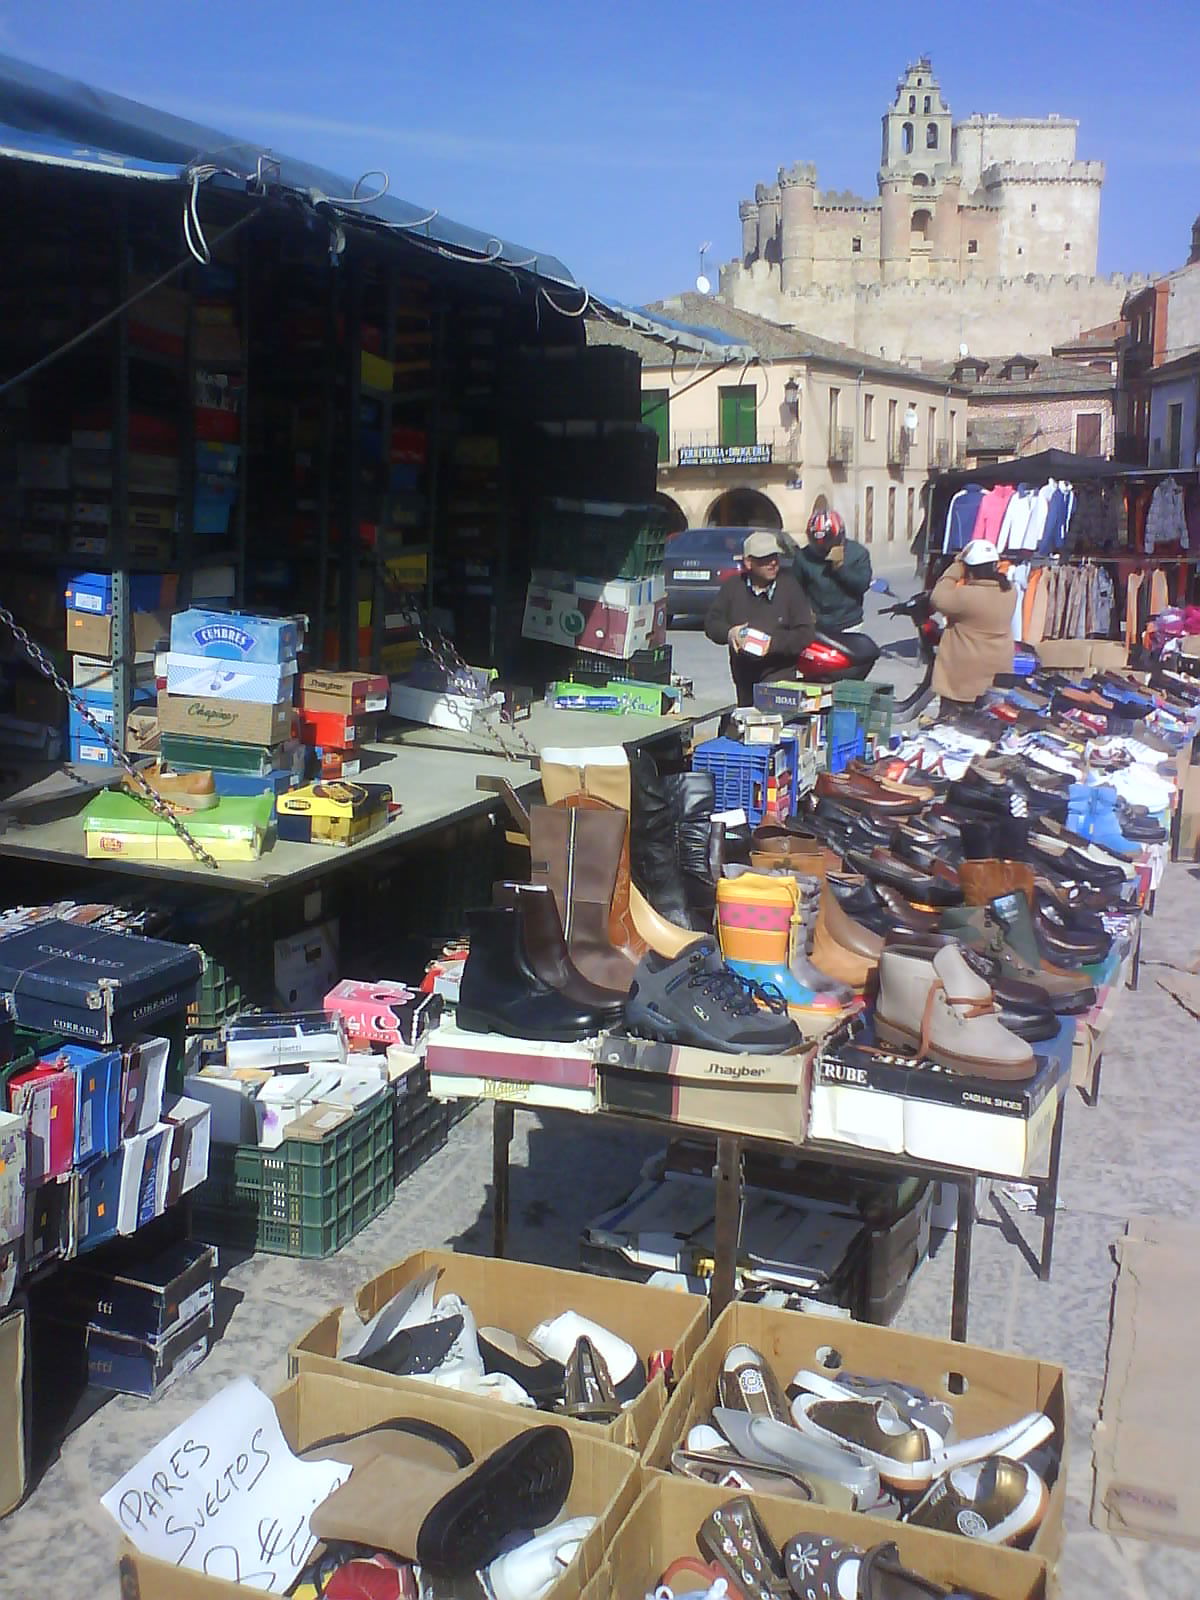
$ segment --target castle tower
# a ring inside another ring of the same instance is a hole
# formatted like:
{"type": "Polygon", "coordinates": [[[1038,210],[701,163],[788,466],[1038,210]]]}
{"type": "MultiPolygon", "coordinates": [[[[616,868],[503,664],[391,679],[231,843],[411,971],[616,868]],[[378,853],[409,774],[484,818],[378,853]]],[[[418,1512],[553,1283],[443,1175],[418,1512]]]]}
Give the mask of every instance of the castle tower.
{"type": "Polygon", "coordinates": [[[745,200],[739,203],[739,216],[742,232],[742,265],[748,267],[756,257],[758,248],[758,220],[759,210],[757,202],[752,200],[745,200]]]}
{"type": "Polygon", "coordinates": [[[883,284],[906,281],[909,276],[910,252],[910,225],[911,209],[908,182],[900,177],[881,178],[880,273],[883,284]]]}
{"type": "Polygon", "coordinates": [[[779,261],[779,233],[781,201],[779,184],[768,186],[760,184],[756,186],[755,197],[758,207],[757,248],[758,259],[774,264],[779,261]]]}
{"type": "Polygon", "coordinates": [[[933,169],[952,163],[952,119],[950,109],[943,101],[940,88],[928,57],[923,57],[908,67],[898,85],[895,99],[883,118],[883,140],[880,178],[897,176],[933,182],[933,169]]]}
{"type": "Polygon", "coordinates": [[[787,169],[779,168],[781,288],[784,294],[812,286],[815,240],[815,221],[816,169],[813,164],[798,163],[787,169]]]}
{"type": "Polygon", "coordinates": [[[961,212],[962,184],[956,169],[952,169],[944,178],[934,206],[933,221],[933,248],[931,262],[934,277],[958,279],[961,275],[962,247],[962,229],[961,212]]]}

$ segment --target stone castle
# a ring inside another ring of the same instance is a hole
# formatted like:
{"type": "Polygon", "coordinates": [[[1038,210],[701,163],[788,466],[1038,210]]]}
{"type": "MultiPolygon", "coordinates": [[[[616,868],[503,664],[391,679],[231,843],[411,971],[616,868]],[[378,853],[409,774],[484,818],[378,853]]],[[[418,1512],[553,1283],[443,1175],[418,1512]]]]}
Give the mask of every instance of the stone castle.
{"type": "Polygon", "coordinates": [[[1103,163],[1076,159],[1077,122],[1054,115],[1039,120],[978,114],[955,124],[928,57],[908,67],[885,114],[877,199],[818,190],[815,166],[798,162],[741,204],[742,256],[721,270],[721,296],[737,307],[894,359],[951,358],[962,349],[1041,351],[1118,316],[1122,299],[1140,278],[1096,276],[1103,163]]]}

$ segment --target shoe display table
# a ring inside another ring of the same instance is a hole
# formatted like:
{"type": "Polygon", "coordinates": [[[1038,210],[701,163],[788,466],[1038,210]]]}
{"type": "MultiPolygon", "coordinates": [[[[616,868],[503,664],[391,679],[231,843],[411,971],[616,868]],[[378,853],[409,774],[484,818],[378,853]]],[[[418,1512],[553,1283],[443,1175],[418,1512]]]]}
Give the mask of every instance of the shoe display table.
{"type": "MultiPolygon", "coordinates": [[[[257,861],[223,863],[216,871],[194,861],[158,862],[87,856],[80,813],[90,794],[72,793],[19,810],[11,797],[6,803],[7,826],[0,833],[0,856],[186,883],[253,896],[303,884],[361,860],[498,807],[497,796],[480,791],[476,778],[504,779],[519,793],[537,784],[537,773],[527,759],[502,755],[488,736],[411,726],[363,749],[362,781],[389,785],[402,810],[385,827],[345,849],[278,841],[257,861]]],[[[615,717],[537,707],[517,728],[533,747],[575,748],[620,743],[634,751],[691,731],[696,724],[713,721],[730,708],[724,699],[693,701],[685,714],[662,717],[640,716],[615,717]]],[[[510,729],[501,734],[509,749],[518,749],[510,729]]]]}
{"type": "MultiPolygon", "coordinates": [[[[807,1140],[787,1147],[789,1159],[834,1167],[869,1169],[895,1176],[914,1175],[955,1186],[958,1195],[949,1337],[962,1343],[967,1337],[976,1185],[979,1178],[1005,1179],[1007,1175],[821,1141],[807,1140]]],[[[715,1261],[710,1293],[711,1314],[715,1318],[735,1297],[743,1192],[743,1156],[749,1146],[780,1153],[780,1144],[736,1134],[716,1134],[715,1185],[715,1261]]],[[[1025,1177],[1020,1181],[1035,1191],[1042,1228],[1041,1250],[1035,1264],[1040,1281],[1049,1279],[1054,1236],[1068,1074],[1064,1066],[1058,1086],[1056,1106],[1044,1176],[1025,1177]]],[[[513,1137],[516,1106],[509,1100],[497,1099],[493,1107],[493,1255],[506,1255],[510,1200],[510,1148],[513,1137]]],[[[674,1135],[713,1139],[713,1130],[599,1111],[588,1114],[607,1123],[617,1122],[645,1130],[656,1125],[674,1135]]]]}

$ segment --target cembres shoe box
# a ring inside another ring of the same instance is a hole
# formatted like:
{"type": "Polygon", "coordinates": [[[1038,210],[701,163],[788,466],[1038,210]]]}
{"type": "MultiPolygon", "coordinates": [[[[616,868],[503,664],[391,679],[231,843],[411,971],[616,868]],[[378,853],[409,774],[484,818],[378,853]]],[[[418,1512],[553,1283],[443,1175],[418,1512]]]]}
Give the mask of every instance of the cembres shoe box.
{"type": "Polygon", "coordinates": [[[181,654],[253,663],[282,664],[296,658],[302,642],[303,626],[297,617],[271,618],[236,612],[223,612],[194,608],[173,616],[170,631],[170,651],[181,654]]]}

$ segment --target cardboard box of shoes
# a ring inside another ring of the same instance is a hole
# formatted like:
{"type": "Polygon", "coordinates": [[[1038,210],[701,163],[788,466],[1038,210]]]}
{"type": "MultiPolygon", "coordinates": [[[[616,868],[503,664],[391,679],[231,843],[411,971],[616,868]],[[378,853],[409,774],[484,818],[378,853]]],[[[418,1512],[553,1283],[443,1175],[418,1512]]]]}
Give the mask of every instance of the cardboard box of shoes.
{"type": "MultiPolygon", "coordinates": [[[[120,1550],[121,1590],[147,1600],[209,1600],[290,1589],[299,1573],[302,1587],[315,1540],[352,1542],[405,1563],[419,1559],[426,1568],[465,1585],[496,1558],[507,1535],[588,1519],[563,1530],[562,1560],[533,1541],[519,1592],[536,1592],[546,1600],[574,1600],[596,1571],[641,1488],[637,1455],[608,1441],[578,1435],[524,1409],[478,1406],[427,1385],[400,1391],[305,1372],[269,1401],[246,1379],[237,1380],[162,1442],[105,1494],[102,1501],[124,1534],[120,1550]]],[[[298,1592],[314,1595],[325,1590],[312,1582],[298,1592]]]]}
{"type": "Polygon", "coordinates": [[[1045,1600],[1048,1581],[1047,1564],[1040,1557],[805,1503],[771,1496],[757,1496],[750,1503],[736,1491],[675,1478],[653,1478],[620,1528],[600,1570],[584,1589],[580,1600],[601,1600],[655,1593],[660,1582],[680,1595],[723,1576],[733,1593],[759,1594],[757,1587],[739,1589],[732,1569],[713,1561],[727,1533],[739,1542],[766,1535],[762,1553],[768,1563],[776,1553],[780,1558],[771,1592],[817,1596],[964,1593],[982,1600],[1045,1600]],[[871,1587],[859,1587],[859,1563],[868,1552],[884,1544],[895,1544],[899,1568],[942,1588],[910,1587],[900,1580],[897,1564],[883,1555],[870,1556],[876,1582],[871,1587]]]}
{"type": "Polygon", "coordinates": [[[873,1326],[734,1303],[719,1317],[668,1404],[642,1459],[649,1470],[729,1484],[731,1472],[754,1493],[804,1493],[795,1480],[809,1481],[821,1503],[863,1510],[869,1504],[914,1526],[1026,1547],[1053,1564],[1061,1547],[1066,1486],[1067,1406],[1064,1371],[1055,1364],[873,1326]]]}
{"type": "MultiPolygon", "coordinates": [[[[609,1371],[619,1408],[614,1415],[583,1374],[582,1392],[566,1394],[575,1415],[551,1413],[572,1431],[641,1449],[647,1443],[667,1401],[664,1377],[650,1368],[656,1352],[670,1351],[676,1380],[683,1374],[705,1338],[709,1305],[703,1297],[519,1262],[438,1251],[420,1251],[364,1285],[355,1298],[356,1315],[347,1308],[332,1309],[289,1350],[289,1371],[332,1373],[389,1389],[428,1388],[428,1380],[402,1374],[426,1370],[450,1353],[414,1349],[411,1360],[393,1359],[385,1348],[376,1355],[362,1339],[362,1327],[386,1311],[395,1320],[404,1311],[398,1296],[430,1279],[427,1291],[440,1313],[455,1309],[441,1298],[458,1296],[465,1305],[492,1354],[480,1348],[490,1373],[505,1372],[527,1390],[549,1410],[572,1377],[573,1319],[594,1323],[636,1354],[638,1364],[629,1371],[609,1371]],[[546,1339],[553,1352],[544,1372],[531,1365],[527,1336],[560,1318],[546,1339]]],[[[504,1404],[504,1389],[498,1386],[471,1399],[490,1408],[504,1404]]],[[[606,1368],[621,1357],[610,1348],[606,1368]]]]}

